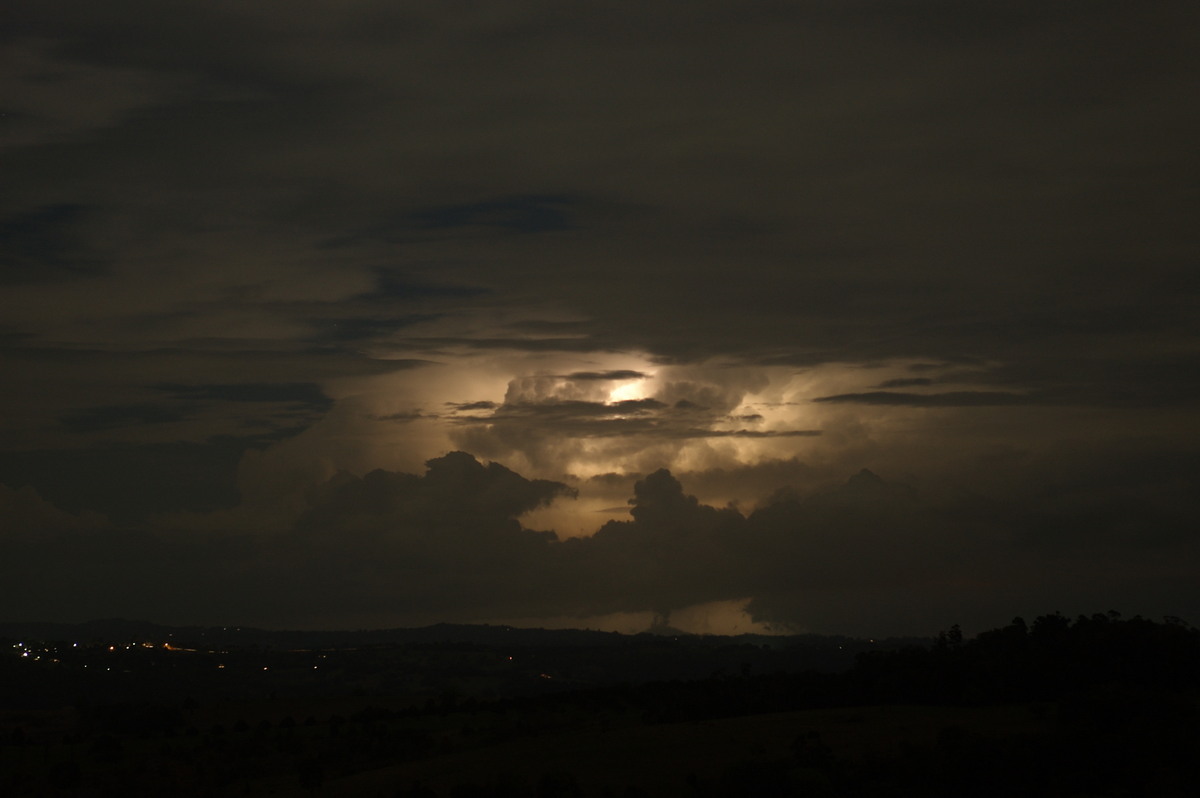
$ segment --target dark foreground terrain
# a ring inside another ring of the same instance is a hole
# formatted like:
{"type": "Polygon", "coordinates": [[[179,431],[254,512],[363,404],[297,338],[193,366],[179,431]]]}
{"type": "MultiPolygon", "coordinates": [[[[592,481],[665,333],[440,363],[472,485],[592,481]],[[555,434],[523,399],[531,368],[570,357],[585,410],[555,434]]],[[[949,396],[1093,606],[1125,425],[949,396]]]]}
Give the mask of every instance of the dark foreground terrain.
{"type": "Polygon", "coordinates": [[[242,795],[413,796],[861,796],[904,795],[1191,796],[1200,788],[1200,632],[1179,620],[1123,619],[1113,613],[1072,620],[1053,614],[963,639],[955,628],[930,641],[870,641],[810,636],[788,638],[659,636],[452,626],[356,633],[286,633],[236,629],[176,629],[115,621],[78,626],[0,626],[0,794],[16,796],[242,795]]]}

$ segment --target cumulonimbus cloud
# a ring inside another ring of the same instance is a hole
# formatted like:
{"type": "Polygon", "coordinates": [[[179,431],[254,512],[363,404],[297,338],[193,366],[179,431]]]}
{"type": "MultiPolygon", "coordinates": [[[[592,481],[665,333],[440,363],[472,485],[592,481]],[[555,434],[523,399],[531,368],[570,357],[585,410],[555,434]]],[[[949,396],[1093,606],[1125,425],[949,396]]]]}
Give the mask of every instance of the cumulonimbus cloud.
{"type": "Polygon", "coordinates": [[[0,508],[11,531],[15,518],[44,534],[4,533],[0,593],[15,608],[43,605],[73,618],[85,613],[129,614],[151,597],[165,621],[183,621],[241,612],[239,620],[278,625],[337,625],[351,619],[390,619],[395,624],[508,617],[588,617],[617,612],[651,611],[660,615],[705,602],[751,599],[747,609],[756,620],[790,629],[912,629],[916,616],[935,608],[950,614],[958,602],[979,617],[1046,600],[1084,601],[1131,596],[1138,583],[1153,576],[1173,584],[1186,611],[1200,601],[1181,564],[1196,556],[1198,540],[1162,503],[1087,495],[1014,506],[976,499],[937,500],[863,470],[839,486],[803,498],[783,490],[751,512],[701,503],[665,468],[634,483],[629,520],[608,522],[590,537],[568,538],[527,528],[518,519],[526,512],[575,495],[567,485],[549,480],[531,480],[497,463],[485,464],[461,451],[430,460],[423,475],[377,470],[361,476],[342,473],[311,490],[307,509],[288,530],[277,534],[133,532],[58,511],[29,491],[0,493],[0,508]],[[1082,572],[1058,579],[1053,570],[1062,553],[1088,549],[1082,572]],[[1161,529],[1157,539],[1125,534],[1130,523],[1161,529]]]}

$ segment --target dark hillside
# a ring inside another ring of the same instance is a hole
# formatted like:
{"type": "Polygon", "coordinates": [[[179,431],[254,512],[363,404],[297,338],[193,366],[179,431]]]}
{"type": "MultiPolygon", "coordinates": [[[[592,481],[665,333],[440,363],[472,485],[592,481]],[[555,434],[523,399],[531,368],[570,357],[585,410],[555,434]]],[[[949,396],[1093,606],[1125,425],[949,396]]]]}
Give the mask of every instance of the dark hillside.
{"type": "Polygon", "coordinates": [[[210,643],[207,632],[126,627],[125,634],[176,634],[168,641],[8,642],[0,659],[0,790],[6,795],[152,795],[168,784],[179,795],[610,795],[912,795],[1183,796],[1200,777],[1200,632],[1178,620],[1123,619],[1112,613],[1074,619],[1052,614],[964,639],[955,627],[923,647],[828,639],[769,640],[607,635],[486,628],[434,627],[405,642],[377,643],[380,633],[367,633],[358,647],[284,648],[276,634],[234,629],[243,646],[210,643]],[[832,650],[854,660],[841,669],[808,667],[832,650]]]}

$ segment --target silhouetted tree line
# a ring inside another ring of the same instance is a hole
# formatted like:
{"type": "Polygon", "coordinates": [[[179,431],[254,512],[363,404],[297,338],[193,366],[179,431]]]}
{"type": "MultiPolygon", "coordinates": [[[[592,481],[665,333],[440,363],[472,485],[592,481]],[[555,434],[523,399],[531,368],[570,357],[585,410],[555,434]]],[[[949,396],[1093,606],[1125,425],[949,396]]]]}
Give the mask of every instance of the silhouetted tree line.
{"type": "Polygon", "coordinates": [[[853,668],[840,673],[814,672],[719,675],[699,680],[672,680],[484,700],[447,692],[421,706],[391,711],[398,717],[482,712],[499,713],[570,708],[592,712],[611,711],[640,713],[647,722],[676,722],[790,710],[883,704],[970,705],[1066,701],[1065,707],[1099,690],[1180,694],[1200,688],[1200,631],[1175,618],[1159,622],[1137,617],[1125,619],[1112,612],[1070,619],[1058,614],[1041,616],[1030,625],[1018,617],[1008,625],[966,640],[957,626],[943,632],[929,645],[860,653],[853,668]]]}
{"type": "Polygon", "coordinates": [[[967,640],[956,626],[941,634],[929,646],[860,653],[853,668],[841,673],[777,673],[742,676],[725,676],[699,681],[670,681],[547,697],[542,700],[578,701],[586,694],[591,700],[640,707],[650,722],[671,722],[789,710],[877,704],[970,705],[1069,701],[1100,689],[1180,693],[1200,688],[1200,631],[1175,618],[1160,622],[1139,618],[1123,619],[1116,613],[1079,616],[1075,621],[1058,614],[1038,617],[1031,626],[1019,617],[1005,627],[984,632],[967,640]]]}
{"type": "MultiPolygon", "coordinates": [[[[1200,631],[1178,620],[1121,619],[1115,612],[1072,619],[1057,614],[1038,617],[1031,625],[1020,619],[967,641],[956,626],[938,636],[931,647],[863,654],[849,673],[801,677],[765,677],[739,687],[748,712],[840,705],[896,704],[961,705],[1028,704],[1049,719],[1049,732],[990,734],[954,726],[943,728],[933,748],[907,747],[897,756],[863,762],[839,762],[818,739],[800,738],[792,745],[793,758],[732,764],[719,778],[695,785],[696,796],[884,795],[956,796],[1193,796],[1200,785],[1200,631]]],[[[707,696],[698,691],[695,703],[674,698],[675,707],[661,714],[662,719],[699,718],[701,701],[713,715],[725,714],[732,706],[719,689],[707,696]]],[[[658,710],[673,704],[670,688],[663,692],[658,710]]]]}
{"type": "Polygon", "coordinates": [[[957,626],[940,634],[932,647],[862,653],[849,675],[855,691],[871,702],[906,702],[952,704],[973,704],[1055,700],[1105,685],[1178,691],[1200,686],[1200,631],[1177,619],[1156,622],[1138,617],[1123,620],[1117,612],[1068,619],[1059,614],[1038,617],[1031,626],[1018,617],[1005,627],[984,632],[970,640],[964,640],[957,626]]]}

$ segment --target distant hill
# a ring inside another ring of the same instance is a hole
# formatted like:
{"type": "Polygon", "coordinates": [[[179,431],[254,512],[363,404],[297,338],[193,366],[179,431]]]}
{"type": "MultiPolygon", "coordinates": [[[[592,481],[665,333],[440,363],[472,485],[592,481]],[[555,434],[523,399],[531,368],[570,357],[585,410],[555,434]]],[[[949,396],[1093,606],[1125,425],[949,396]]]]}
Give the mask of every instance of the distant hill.
{"type": "Polygon", "coordinates": [[[24,622],[0,622],[0,638],[83,642],[167,642],[198,647],[233,647],[278,650],[355,648],[373,646],[429,645],[459,644],[492,647],[549,648],[601,648],[632,645],[714,649],[733,646],[761,649],[803,651],[812,657],[812,668],[835,671],[852,664],[855,653],[930,645],[932,639],[902,638],[872,641],[840,636],[810,634],[785,636],[747,635],[732,636],[642,633],[631,635],[593,630],[524,628],[504,625],[442,623],[425,627],[370,630],[321,631],[271,630],[237,626],[167,626],[144,621],[120,619],[101,619],[80,623],[24,622]]]}

